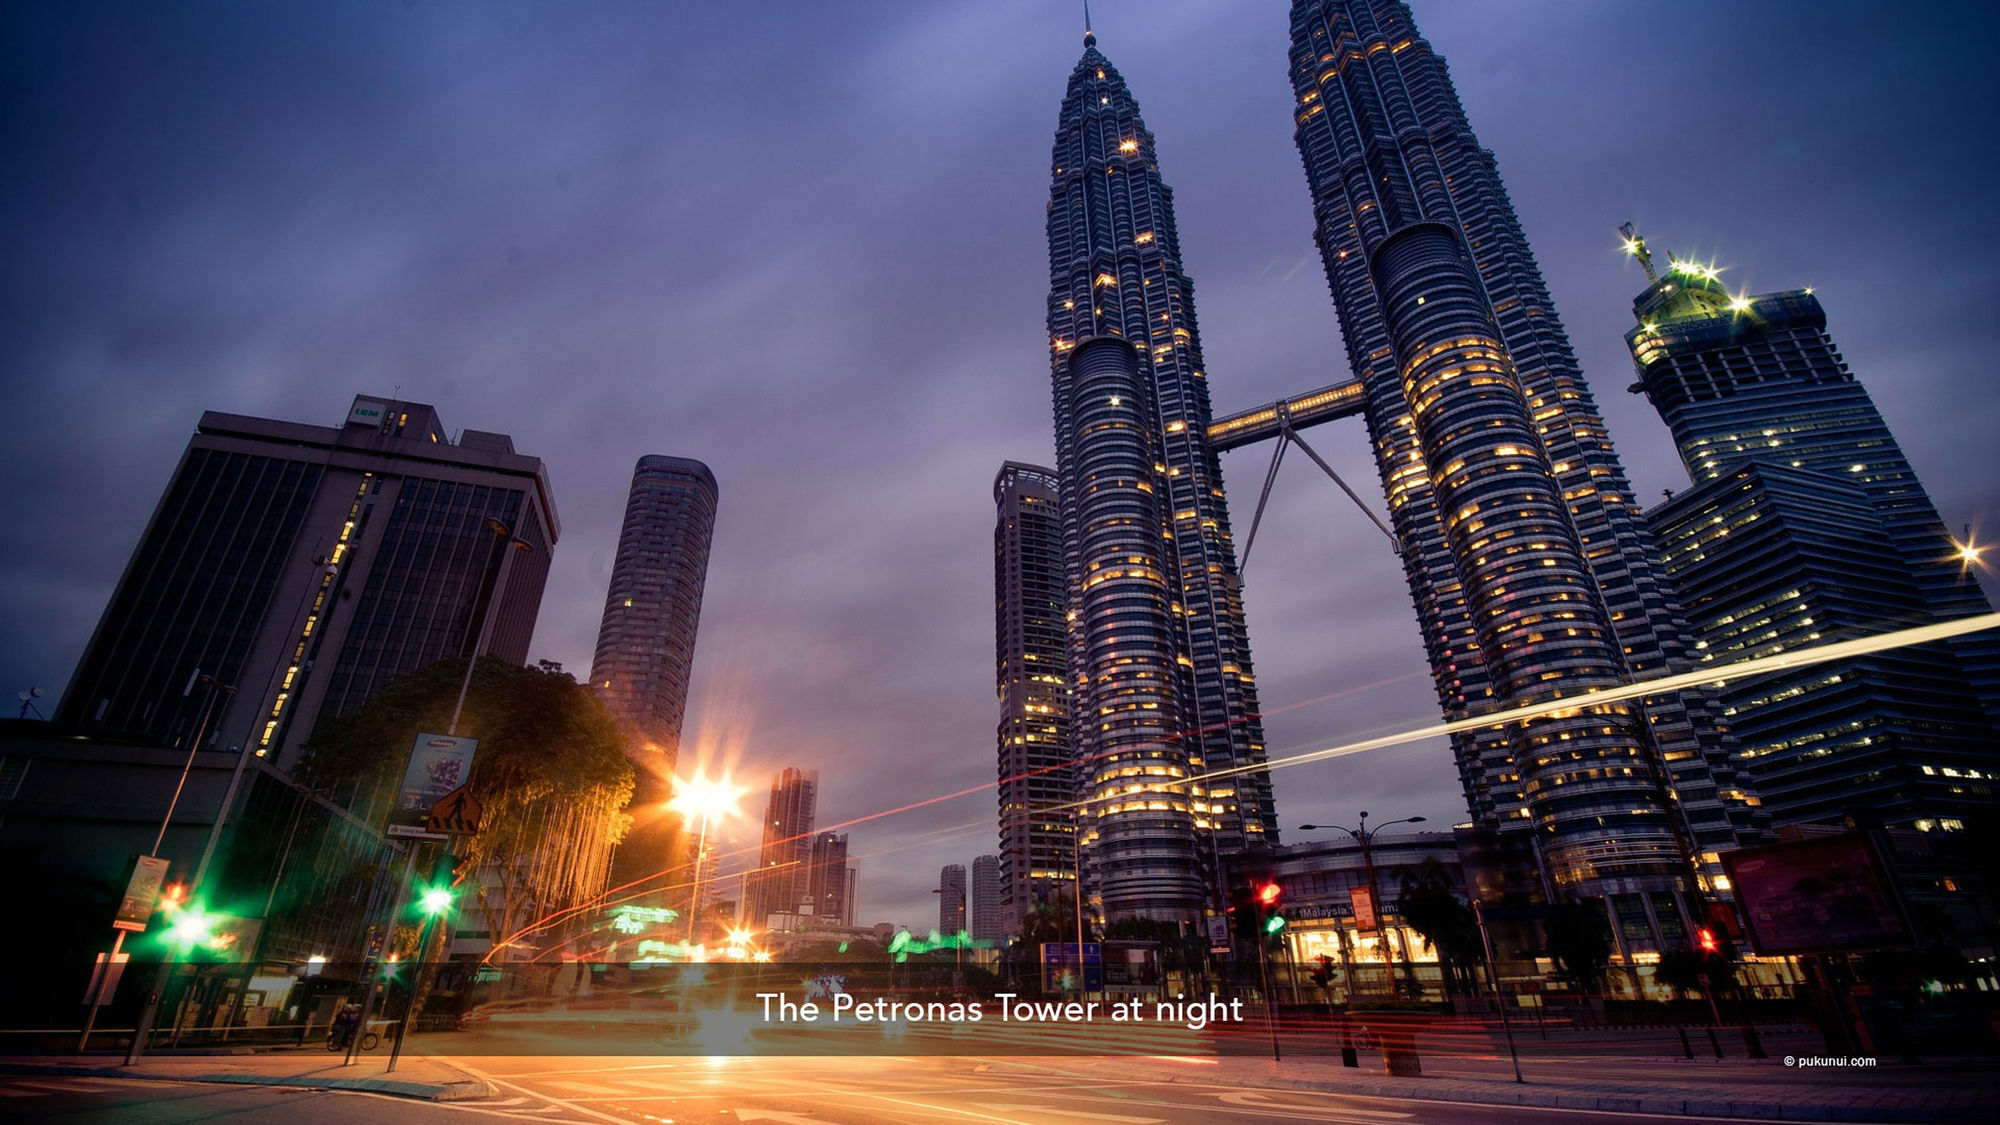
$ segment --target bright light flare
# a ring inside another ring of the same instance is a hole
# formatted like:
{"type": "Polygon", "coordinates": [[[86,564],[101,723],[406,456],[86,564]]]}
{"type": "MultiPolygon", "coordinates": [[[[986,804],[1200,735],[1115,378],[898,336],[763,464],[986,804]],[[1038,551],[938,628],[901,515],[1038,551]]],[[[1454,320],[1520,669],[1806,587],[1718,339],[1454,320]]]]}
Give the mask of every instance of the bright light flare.
{"type": "Polygon", "coordinates": [[[1750,310],[1752,302],[1746,295],[1738,295],[1731,299],[1729,306],[1734,313],[1744,313],[1750,310]]]}
{"type": "Polygon", "coordinates": [[[1969,532],[1964,540],[1953,539],[1954,553],[1963,568],[1982,565],[1982,557],[1986,548],[1977,545],[1969,532]]]}
{"type": "Polygon", "coordinates": [[[710,819],[740,815],[736,804],[748,790],[732,783],[727,775],[717,779],[711,779],[698,772],[694,777],[676,782],[676,794],[668,803],[668,808],[689,818],[710,819]]]}

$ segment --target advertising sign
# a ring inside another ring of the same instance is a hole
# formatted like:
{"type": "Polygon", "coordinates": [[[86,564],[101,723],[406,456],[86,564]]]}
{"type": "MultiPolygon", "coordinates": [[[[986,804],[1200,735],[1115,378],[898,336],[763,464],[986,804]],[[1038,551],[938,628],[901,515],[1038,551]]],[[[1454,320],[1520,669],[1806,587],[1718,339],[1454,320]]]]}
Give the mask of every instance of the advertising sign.
{"type": "Polygon", "coordinates": [[[1372,932],[1378,930],[1379,926],[1372,889],[1365,886],[1358,886],[1350,889],[1350,900],[1352,912],[1358,930],[1362,932],[1372,932]]]}
{"type": "Polygon", "coordinates": [[[1743,913],[1748,934],[1758,955],[1770,956],[1892,948],[1909,945],[1912,935],[1882,861],[1869,838],[1858,833],[1733,851],[1721,856],[1743,913]]]}
{"type": "Polygon", "coordinates": [[[154,911],[169,868],[169,861],[163,858],[147,855],[137,857],[112,925],[113,930],[140,932],[145,930],[154,911]]]}
{"type": "Polygon", "coordinates": [[[1227,954],[1231,949],[1228,917],[1224,915],[1213,915],[1206,918],[1207,932],[1211,953],[1227,954]]]}
{"type": "Polygon", "coordinates": [[[1082,977],[1080,987],[1081,991],[1101,991],[1104,987],[1104,974],[1102,960],[1102,946],[1097,943],[1044,943],[1040,946],[1042,958],[1042,987],[1044,992],[1071,991],[1079,990],[1078,971],[1080,961],[1082,977]]]}
{"type": "Polygon", "coordinates": [[[478,740],[433,733],[420,733],[416,739],[402,784],[398,802],[389,819],[388,832],[391,836],[439,839],[445,836],[427,829],[432,808],[468,781],[478,740]]]}

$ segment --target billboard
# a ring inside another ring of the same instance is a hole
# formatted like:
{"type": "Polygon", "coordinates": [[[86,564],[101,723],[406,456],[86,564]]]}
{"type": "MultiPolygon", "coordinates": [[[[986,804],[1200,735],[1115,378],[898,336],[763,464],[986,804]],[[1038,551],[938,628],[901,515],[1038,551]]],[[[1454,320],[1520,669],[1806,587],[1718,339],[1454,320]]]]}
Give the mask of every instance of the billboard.
{"type": "Polygon", "coordinates": [[[1098,991],[1104,988],[1104,972],[1101,944],[1095,943],[1041,943],[1041,983],[1043,992],[1078,991],[1098,991]],[[1078,980],[1079,967],[1082,980],[1078,980]]]}
{"type": "Polygon", "coordinates": [[[1859,833],[1738,850],[1721,855],[1754,949],[1763,956],[1810,954],[1901,947],[1911,943],[1911,931],[1888,875],[1888,869],[1870,838],[1859,833]]]}
{"type": "Polygon", "coordinates": [[[444,835],[427,830],[427,825],[433,806],[467,782],[478,740],[432,733],[420,733],[415,740],[396,806],[389,820],[388,833],[393,836],[444,840],[444,835]]]}

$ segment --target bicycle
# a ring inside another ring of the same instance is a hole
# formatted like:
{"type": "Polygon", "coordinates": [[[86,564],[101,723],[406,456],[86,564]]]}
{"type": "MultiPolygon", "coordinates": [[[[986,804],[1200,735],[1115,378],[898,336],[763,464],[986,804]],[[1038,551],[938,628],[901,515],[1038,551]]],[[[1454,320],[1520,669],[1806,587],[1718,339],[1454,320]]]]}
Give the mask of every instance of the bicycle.
{"type": "MultiPolygon", "coordinates": [[[[346,1050],[352,1040],[354,1034],[352,1029],[343,1029],[330,1032],[326,1040],[326,1049],[330,1052],[338,1052],[346,1050]]],[[[363,1052],[375,1050],[380,1045],[380,1034],[370,1029],[362,1035],[360,1047],[363,1052]]]]}

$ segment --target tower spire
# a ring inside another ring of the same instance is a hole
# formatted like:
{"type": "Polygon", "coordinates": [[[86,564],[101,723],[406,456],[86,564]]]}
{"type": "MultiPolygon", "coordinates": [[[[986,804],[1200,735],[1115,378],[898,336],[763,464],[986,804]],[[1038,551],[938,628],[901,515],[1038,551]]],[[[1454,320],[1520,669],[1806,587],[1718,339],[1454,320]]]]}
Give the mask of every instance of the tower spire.
{"type": "Polygon", "coordinates": [[[1088,6],[1088,0],[1083,1],[1085,31],[1084,36],[1084,44],[1086,48],[1094,46],[1096,41],[1088,6]]]}

